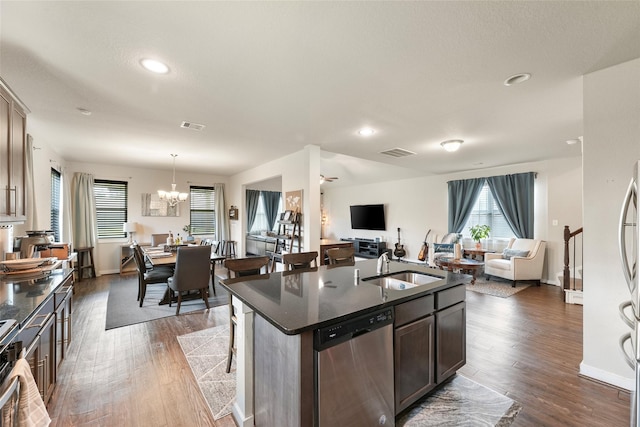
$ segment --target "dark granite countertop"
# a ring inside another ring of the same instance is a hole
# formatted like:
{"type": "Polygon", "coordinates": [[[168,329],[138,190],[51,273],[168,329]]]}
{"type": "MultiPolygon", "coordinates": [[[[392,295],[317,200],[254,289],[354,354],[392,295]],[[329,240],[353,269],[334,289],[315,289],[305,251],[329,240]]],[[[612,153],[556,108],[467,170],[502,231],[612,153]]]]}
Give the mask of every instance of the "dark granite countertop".
{"type": "Polygon", "coordinates": [[[67,277],[72,273],[73,269],[58,269],[52,271],[50,275],[40,278],[16,278],[12,279],[7,277],[0,279],[0,320],[14,319],[20,325],[31,316],[50,295],[54,293],[67,277]]]}
{"type": "Polygon", "coordinates": [[[452,273],[424,266],[391,261],[390,266],[390,273],[409,270],[427,272],[444,278],[433,283],[405,290],[384,289],[361,279],[376,276],[377,259],[356,262],[354,266],[342,266],[338,267],[322,266],[317,271],[301,273],[290,272],[280,273],[272,273],[266,278],[235,283],[228,285],[221,283],[227,290],[284,333],[290,335],[325,326],[358,314],[362,314],[393,305],[470,281],[470,276],[452,273]],[[360,280],[354,280],[354,271],[357,267],[360,280]]]}

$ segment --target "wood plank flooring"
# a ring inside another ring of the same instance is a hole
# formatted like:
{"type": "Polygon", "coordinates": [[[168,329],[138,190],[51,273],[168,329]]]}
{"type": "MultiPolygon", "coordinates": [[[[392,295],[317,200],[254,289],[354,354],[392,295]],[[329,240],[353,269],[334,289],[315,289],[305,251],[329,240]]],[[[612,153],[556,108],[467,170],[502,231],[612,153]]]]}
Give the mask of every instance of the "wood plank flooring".
{"type": "MultiPolygon", "coordinates": [[[[119,279],[118,274],[77,282],[74,298],[73,339],[66,359],[58,373],[58,384],[48,408],[55,426],[195,426],[234,427],[231,416],[214,422],[180,349],[176,336],[215,326],[223,322],[226,310],[213,310],[208,313],[190,313],[108,331],[104,330],[106,306],[110,281],[119,279]]],[[[629,426],[629,394],[578,376],[578,367],[582,357],[582,306],[563,304],[561,288],[543,285],[531,287],[509,298],[504,299],[467,291],[467,364],[460,373],[521,403],[524,407],[513,426],[629,426]]]]}

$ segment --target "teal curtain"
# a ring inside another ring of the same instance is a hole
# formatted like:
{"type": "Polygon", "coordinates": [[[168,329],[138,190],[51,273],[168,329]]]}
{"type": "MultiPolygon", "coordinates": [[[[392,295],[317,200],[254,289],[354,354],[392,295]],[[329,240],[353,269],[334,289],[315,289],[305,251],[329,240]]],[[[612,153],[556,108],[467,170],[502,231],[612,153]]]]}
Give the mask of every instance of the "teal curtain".
{"type": "Polygon", "coordinates": [[[247,232],[250,232],[254,223],[256,217],[260,195],[260,191],[247,189],[246,192],[247,219],[247,232]]]}
{"type": "Polygon", "coordinates": [[[486,179],[484,178],[474,178],[476,179],[457,180],[448,182],[448,233],[461,233],[469,217],[486,179]]]}
{"type": "Polygon", "coordinates": [[[269,230],[273,230],[275,224],[277,219],[278,210],[279,210],[281,196],[281,192],[269,191],[262,191],[262,195],[264,206],[269,228],[269,230]]]}
{"type": "Polygon", "coordinates": [[[488,185],[500,210],[516,236],[520,238],[533,238],[534,234],[534,188],[535,172],[528,172],[517,174],[491,177],[487,178],[488,185]]]}

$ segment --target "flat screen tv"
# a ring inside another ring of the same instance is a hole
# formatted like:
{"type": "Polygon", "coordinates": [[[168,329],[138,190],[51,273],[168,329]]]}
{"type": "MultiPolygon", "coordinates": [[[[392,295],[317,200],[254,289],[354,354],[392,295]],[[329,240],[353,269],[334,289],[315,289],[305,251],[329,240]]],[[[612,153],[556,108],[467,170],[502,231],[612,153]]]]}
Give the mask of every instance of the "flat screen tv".
{"type": "Polygon", "coordinates": [[[386,230],[384,208],[384,204],[374,204],[372,205],[354,205],[350,206],[351,224],[352,229],[375,230],[386,230]]]}

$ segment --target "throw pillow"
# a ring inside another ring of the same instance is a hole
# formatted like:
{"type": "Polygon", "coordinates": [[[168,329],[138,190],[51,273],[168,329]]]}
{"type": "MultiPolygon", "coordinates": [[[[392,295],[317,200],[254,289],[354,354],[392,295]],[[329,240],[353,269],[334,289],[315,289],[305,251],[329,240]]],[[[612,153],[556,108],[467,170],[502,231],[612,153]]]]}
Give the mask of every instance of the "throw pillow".
{"type": "Polygon", "coordinates": [[[435,243],[433,244],[434,248],[434,252],[438,253],[441,252],[448,252],[453,253],[454,251],[454,244],[450,243],[446,244],[439,243],[435,243]]]}
{"type": "Polygon", "coordinates": [[[523,250],[509,249],[507,248],[503,250],[503,254],[502,255],[504,259],[510,259],[515,256],[520,257],[526,257],[529,255],[529,251],[523,250]]]}

